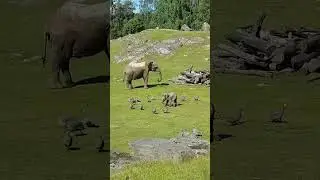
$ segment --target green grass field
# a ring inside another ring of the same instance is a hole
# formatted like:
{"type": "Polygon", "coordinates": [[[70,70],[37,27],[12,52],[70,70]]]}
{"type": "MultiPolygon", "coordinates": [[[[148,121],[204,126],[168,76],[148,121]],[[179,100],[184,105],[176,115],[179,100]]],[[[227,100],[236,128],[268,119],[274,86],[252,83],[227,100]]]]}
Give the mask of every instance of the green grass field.
{"type": "MultiPolygon", "coordinates": [[[[170,138],[175,136],[183,129],[192,130],[192,128],[196,128],[203,132],[205,139],[209,140],[209,88],[201,86],[193,86],[177,85],[171,84],[167,86],[156,86],[148,89],[138,88],[131,90],[126,89],[125,85],[122,81],[123,75],[123,69],[127,62],[118,64],[114,63],[113,56],[118,54],[122,49],[124,42],[120,40],[115,40],[111,42],[111,54],[112,58],[110,94],[111,92],[111,148],[123,151],[129,151],[128,143],[133,140],[137,140],[143,138],[170,138]],[[177,92],[179,102],[179,96],[188,96],[187,102],[180,102],[183,104],[175,108],[170,108],[170,113],[166,114],[161,112],[161,100],[157,100],[147,103],[147,96],[152,96],[159,99],[163,92],[177,92]],[[146,110],[142,111],[137,109],[133,110],[129,110],[128,98],[135,97],[140,98],[146,110]],[[160,113],[155,115],[151,113],[153,107],[157,107],[160,113]],[[193,97],[197,95],[201,98],[199,102],[194,102],[193,97]]],[[[171,56],[158,57],[152,55],[148,57],[156,60],[162,71],[164,84],[170,79],[177,76],[179,72],[183,71],[193,64],[195,69],[209,69],[209,61],[205,60],[209,55],[209,48],[204,48],[204,46],[209,44],[208,33],[202,32],[186,32],[162,30],[146,31],[143,37],[150,40],[158,40],[169,39],[177,37],[191,37],[189,36],[203,37],[206,41],[201,45],[197,45],[187,46],[180,48],[171,56]]],[[[209,179],[209,157],[198,159],[175,165],[169,162],[147,163],[130,166],[122,172],[113,176],[114,179],[123,179],[128,175],[130,178],[140,180],[144,179],[148,180],[155,179],[209,179]]],[[[151,73],[149,84],[157,84],[158,73],[151,73]]],[[[134,87],[143,85],[143,80],[137,80],[133,82],[134,87]]],[[[140,34],[136,34],[135,37],[140,39],[140,34]]]]}
{"type": "MultiPolygon", "coordinates": [[[[217,120],[215,125],[218,133],[234,134],[234,138],[227,139],[217,144],[212,156],[214,179],[242,180],[255,179],[267,180],[302,179],[319,179],[320,175],[317,167],[319,159],[319,153],[320,148],[318,141],[320,135],[318,115],[320,102],[318,96],[320,88],[318,82],[310,84],[306,83],[307,77],[298,76],[282,76],[274,80],[252,77],[216,74],[212,91],[218,113],[231,115],[237,111],[240,106],[244,106],[247,122],[241,126],[235,127],[229,127],[222,121],[217,120]],[[268,122],[269,115],[272,111],[280,109],[283,103],[288,103],[287,116],[288,124],[275,125],[268,122]],[[270,85],[265,87],[257,87],[260,82],[270,85]]],[[[255,21],[262,9],[268,13],[265,27],[279,28],[283,25],[305,25],[319,28],[320,24],[318,18],[320,5],[319,1],[300,1],[296,0],[290,1],[265,0],[261,1],[245,0],[240,2],[233,0],[215,0],[211,5],[213,13],[212,22],[213,34],[212,39],[215,45],[222,41],[225,33],[233,31],[235,27],[249,24],[255,21]]]]}

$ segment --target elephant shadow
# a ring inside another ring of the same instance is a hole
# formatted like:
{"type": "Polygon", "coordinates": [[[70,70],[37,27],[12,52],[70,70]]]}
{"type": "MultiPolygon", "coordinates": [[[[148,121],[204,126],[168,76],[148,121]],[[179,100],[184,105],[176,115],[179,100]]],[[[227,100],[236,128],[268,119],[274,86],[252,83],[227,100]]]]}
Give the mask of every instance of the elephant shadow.
{"type": "Polygon", "coordinates": [[[222,140],[230,138],[235,137],[234,135],[225,133],[219,133],[215,135],[215,139],[219,141],[223,141],[222,140]]]}
{"type": "MultiPolygon", "coordinates": [[[[166,83],[161,83],[157,84],[148,84],[148,88],[151,88],[159,86],[161,87],[162,86],[167,86],[170,84],[166,83]]],[[[144,88],[144,85],[140,85],[135,87],[133,88],[144,88]]]]}
{"type": "Polygon", "coordinates": [[[78,147],[72,147],[68,149],[70,150],[68,151],[77,151],[81,149],[78,147]]]}
{"type": "Polygon", "coordinates": [[[88,78],[83,79],[76,82],[75,82],[74,86],[85,85],[93,84],[108,83],[110,80],[110,76],[102,75],[99,76],[88,78]]]}

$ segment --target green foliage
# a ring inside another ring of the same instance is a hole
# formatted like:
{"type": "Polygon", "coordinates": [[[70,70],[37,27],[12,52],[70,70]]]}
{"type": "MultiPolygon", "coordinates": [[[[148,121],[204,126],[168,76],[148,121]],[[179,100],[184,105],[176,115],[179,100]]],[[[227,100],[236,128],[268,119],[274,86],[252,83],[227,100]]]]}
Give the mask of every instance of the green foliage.
{"type": "Polygon", "coordinates": [[[146,29],[158,27],[162,28],[171,29],[180,29],[183,24],[188,25],[192,29],[199,30],[204,22],[209,22],[210,16],[210,0],[192,0],[188,1],[182,0],[140,0],[139,13],[134,13],[135,8],[133,3],[129,0],[122,1],[116,0],[118,1],[113,1],[113,7],[115,12],[112,16],[112,26],[111,35],[113,39],[126,35],[130,33],[132,34],[146,29]]]}
{"type": "Polygon", "coordinates": [[[123,34],[131,34],[142,31],[143,29],[144,31],[144,25],[142,21],[142,18],[138,17],[140,16],[135,16],[135,17],[131,19],[124,25],[123,30],[123,34]]]}

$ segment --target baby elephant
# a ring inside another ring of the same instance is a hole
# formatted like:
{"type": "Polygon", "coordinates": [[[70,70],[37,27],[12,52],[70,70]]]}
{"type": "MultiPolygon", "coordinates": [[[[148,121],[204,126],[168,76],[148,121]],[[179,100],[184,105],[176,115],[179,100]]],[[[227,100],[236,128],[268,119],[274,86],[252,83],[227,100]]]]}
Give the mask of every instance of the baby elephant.
{"type": "Polygon", "coordinates": [[[148,61],[150,62],[143,61],[145,62],[132,62],[127,65],[124,70],[124,74],[123,81],[127,80],[126,81],[126,87],[130,89],[133,89],[132,82],[132,80],[140,79],[143,78],[144,82],[144,88],[148,88],[148,81],[149,73],[150,71],[155,72],[159,72],[160,79],[159,77],[158,82],[162,81],[162,77],[160,69],[158,65],[153,61],[148,61]]]}
{"type": "Polygon", "coordinates": [[[173,92],[169,92],[171,93],[164,93],[163,96],[162,103],[166,104],[164,105],[167,106],[172,106],[176,107],[177,105],[177,94],[173,92]]]}

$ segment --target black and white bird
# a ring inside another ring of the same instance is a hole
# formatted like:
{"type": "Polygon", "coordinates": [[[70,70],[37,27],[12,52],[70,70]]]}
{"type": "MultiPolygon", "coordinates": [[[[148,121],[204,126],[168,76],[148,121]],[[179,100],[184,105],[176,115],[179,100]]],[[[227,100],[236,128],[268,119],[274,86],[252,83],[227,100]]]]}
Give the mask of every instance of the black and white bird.
{"type": "Polygon", "coordinates": [[[276,123],[280,122],[284,122],[284,114],[286,107],[287,109],[287,104],[283,104],[282,109],[280,111],[274,112],[271,114],[271,122],[275,122],[276,123]]]}
{"type": "Polygon", "coordinates": [[[100,138],[97,145],[96,150],[97,148],[98,152],[100,152],[104,151],[104,149],[105,141],[103,136],[100,136],[100,138]]]}
{"type": "Polygon", "coordinates": [[[231,120],[229,120],[229,123],[231,126],[238,125],[244,122],[244,109],[242,108],[240,108],[239,112],[235,118],[231,118],[231,120]]]}
{"type": "Polygon", "coordinates": [[[194,100],[196,101],[200,101],[200,100],[199,96],[194,96],[194,100]]]}
{"type": "Polygon", "coordinates": [[[140,107],[140,110],[144,110],[144,106],[142,104],[140,107]]]}

